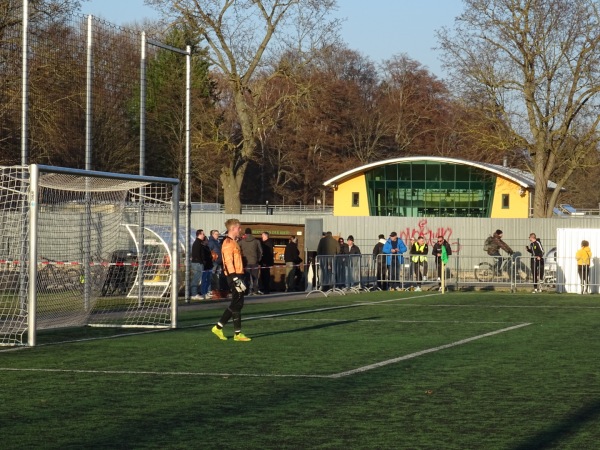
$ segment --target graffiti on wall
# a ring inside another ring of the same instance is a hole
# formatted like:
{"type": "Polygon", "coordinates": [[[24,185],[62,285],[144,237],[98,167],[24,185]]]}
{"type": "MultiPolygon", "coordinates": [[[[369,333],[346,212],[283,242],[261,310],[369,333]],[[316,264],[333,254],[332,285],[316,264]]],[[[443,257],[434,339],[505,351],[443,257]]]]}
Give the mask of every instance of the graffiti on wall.
{"type": "Polygon", "coordinates": [[[398,231],[398,235],[408,246],[420,236],[423,236],[429,246],[433,246],[437,241],[437,236],[443,236],[446,241],[451,244],[452,251],[455,253],[460,251],[460,245],[458,241],[452,241],[453,233],[453,229],[450,227],[446,227],[442,226],[437,228],[429,226],[427,219],[422,219],[417,223],[416,227],[407,227],[398,231]]]}

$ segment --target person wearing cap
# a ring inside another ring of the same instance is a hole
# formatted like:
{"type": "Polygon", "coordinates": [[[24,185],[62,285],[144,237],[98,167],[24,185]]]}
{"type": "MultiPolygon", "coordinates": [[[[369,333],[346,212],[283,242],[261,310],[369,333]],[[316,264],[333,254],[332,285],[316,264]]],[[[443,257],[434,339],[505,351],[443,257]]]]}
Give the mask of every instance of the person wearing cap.
{"type": "Polygon", "coordinates": [[[413,265],[414,274],[416,283],[415,291],[421,291],[422,282],[426,277],[428,268],[427,263],[428,245],[423,236],[419,236],[416,241],[412,245],[410,251],[411,258],[413,265]]]}
{"type": "Polygon", "coordinates": [[[372,252],[375,260],[376,274],[376,288],[386,291],[388,287],[386,282],[387,276],[387,269],[386,260],[383,252],[383,248],[386,242],[385,236],[383,234],[379,234],[377,243],[374,247],[372,252]]]}
{"type": "Polygon", "coordinates": [[[402,254],[407,251],[406,246],[402,240],[398,239],[398,236],[396,232],[392,232],[383,247],[383,253],[387,255],[386,259],[386,263],[388,271],[389,281],[389,290],[401,290],[401,281],[400,272],[403,262],[403,258],[402,254]]]}
{"type": "Polygon", "coordinates": [[[494,268],[497,276],[502,276],[502,267],[504,259],[501,255],[499,250],[502,249],[507,253],[512,256],[514,252],[502,239],[503,234],[502,230],[497,229],[494,234],[486,239],[485,244],[486,251],[488,255],[494,257],[495,263],[494,268]]]}

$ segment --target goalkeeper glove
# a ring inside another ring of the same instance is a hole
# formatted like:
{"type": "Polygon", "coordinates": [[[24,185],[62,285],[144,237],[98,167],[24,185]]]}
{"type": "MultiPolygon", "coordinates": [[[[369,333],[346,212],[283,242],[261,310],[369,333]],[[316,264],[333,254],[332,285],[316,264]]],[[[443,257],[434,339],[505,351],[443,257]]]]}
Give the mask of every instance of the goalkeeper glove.
{"type": "Polygon", "coordinates": [[[246,289],[246,287],[242,280],[237,277],[233,277],[233,280],[234,286],[237,292],[241,293],[245,291],[246,289]]]}

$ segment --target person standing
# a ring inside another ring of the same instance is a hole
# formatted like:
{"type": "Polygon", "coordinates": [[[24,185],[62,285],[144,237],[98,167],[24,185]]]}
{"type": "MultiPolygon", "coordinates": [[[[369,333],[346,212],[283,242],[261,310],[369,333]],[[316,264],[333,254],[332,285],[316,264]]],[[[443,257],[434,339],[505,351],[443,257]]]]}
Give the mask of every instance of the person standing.
{"type": "Polygon", "coordinates": [[[386,260],[384,256],[383,249],[384,245],[386,242],[385,236],[383,234],[379,234],[377,243],[374,247],[372,253],[375,260],[376,276],[376,287],[384,291],[388,289],[386,281],[387,277],[387,271],[386,260]]]}
{"type": "Polygon", "coordinates": [[[262,257],[260,261],[261,266],[260,271],[260,286],[263,294],[270,294],[271,276],[271,269],[274,265],[274,244],[268,232],[263,232],[261,235],[261,243],[262,257]]]}
{"type": "Polygon", "coordinates": [[[260,242],[252,235],[252,231],[250,228],[246,228],[244,238],[240,240],[239,244],[242,251],[242,255],[245,271],[246,269],[246,278],[248,286],[248,294],[249,296],[260,293],[258,288],[259,266],[259,262],[262,257],[262,248],[260,242]]]}
{"type": "Polygon", "coordinates": [[[530,244],[526,248],[527,252],[531,255],[531,271],[533,275],[533,280],[534,286],[533,293],[541,292],[541,289],[538,289],[538,284],[540,279],[544,280],[543,279],[544,275],[544,250],[540,240],[539,240],[534,232],[529,235],[530,244]]]}
{"type": "Polygon", "coordinates": [[[217,324],[210,330],[221,340],[229,339],[223,334],[223,328],[233,317],[234,335],[234,340],[240,342],[247,342],[252,340],[242,333],[242,317],[241,312],[244,305],[244,297],[245,287],[242,280],[244,273],[242,258],[242,253],[237,241],[241,231],[241,226],[239,220],[235,219],[230,219],[225,222],[227,234],[221,248],[223,261],[223,270],[228,282],[231,291],[232,299],[230,305],[226,308],[217,324]]]}
{"type": "Polygon", "coordinates": [[[205,236],[203,229],[198,229],[196,232],[196,239],[192,245],[191,258],[191,278],[190,295],[192,299],[197,300],[202,299],[202,296],[198,293],[199,285],[202,280],[202,276],[204,268],[203,263],[204,259],[203,254],[203,246],[202,242],[205,236]]]}
{"type": "MultiPolygon", "coordinates": [[[[503,258],[501,255],[499,250],[501,249],[508,253],[511,257],[514,254],[513,250],[502,240],[503,234],[502,230],[497,229],[493,235],[487,238],[484,244],[484,248],[488,255],[494,257],[495,262],[494,267],[495,272],[497,276],[502,276],[502,272],[503,258]]],[[[510,268],[509,271],[510,274],[510,268]]]]}
{"type": "Polygon", "coordinates": [[[422,280],[426,280],[428,266],[427,265],[427,256],[429,251],[428,246],[423,236],[419,236],[416,241],[412,245],[410,251],[411,259],[412,261],[416,284],[415,291],[421,291],[422,280]]]}
{"type": "Polygon", "coordinates": [[[346,241],[345,251],[347,256],[345,263],[346,288],[351,289],[356,281],[360,282],[360,264],[361,256],[360,258],[361,253],[360,248],[354,243],[354,239],[353,235],[349,235],[346,241]]]}
{"type": "Polygon", "coordinates": [[[581,294],[589,294],[589,275],[590,267],[592,256],[592,252],[589,246],[589,242],[586,240],[581,241],[581,247],[576,253],[577,266],[577,270],[580,281],[581,290],[581,294]]]}
{"type": "Polygon", "coordinates": [[[209,241],[207,237],[203,233],[202,246],[201,245],[202,263],[203,267],[201,280],[200,293],[201,297],[206,300],[211,298],[210,290],[211,284],[211,280],[213,265],[213,261],[211,251],[209,247],[209,241]]]}
{"type": "Polygon", "coordinates": [[[339,243],[332,235],[332,231],[327,231],[319,242],[317,249],[317,258],[316,262],[318,266],[318,276],[319,280],[317,286],[326,291],[332,286],[333,282],[334,256],[340,254],[340,247],[339,243]]]}
{"type": "Polygon", "coordinates": [[[402,254],[406,252],[407,250],[406,246],[402,240],[398,239],[398,236],[396,232],[392,232],[383,247],[383,253],[387,255],[386,259],[386,263],[388,271],[389,282],[390,290],[401,290],[400,284],[401,282],[401,270],[403,262],[403,258],[402,254]]]}
{"type": "Polygon", "coordinates": [[[432,254],[435,258],[436,265],[437,271],[437,280],[441,289],[442,285],[442,273],[443,267],[446,263],[442,260],[444,249],[447,257],[452,255],[451,245],[447,242],[443,236],[438,236],[437,241],[434,245],[432,249],[432,254]]]}
{"type": "Polygon", "coordinates": [[[284,252],[284,259],[286,267],[285,270],[285,278],[286,292],[294,291],[295,287],[296,273],[299,269],[298,265],[302,262],[297,244],[297,239],[295,236],[291,236],[288,243],[286,245],[284,252]]]}
{"type": "Polygon", "coordinates": [[[213,271],[215,272],[219,271],[220,267],[222,266],[221,243],[219,239],[220,235],[219,230],[211,230],[209,239],[208,244],[212,256],[213,252],[216,256],[216,260],[213,256],[213,271]]]}

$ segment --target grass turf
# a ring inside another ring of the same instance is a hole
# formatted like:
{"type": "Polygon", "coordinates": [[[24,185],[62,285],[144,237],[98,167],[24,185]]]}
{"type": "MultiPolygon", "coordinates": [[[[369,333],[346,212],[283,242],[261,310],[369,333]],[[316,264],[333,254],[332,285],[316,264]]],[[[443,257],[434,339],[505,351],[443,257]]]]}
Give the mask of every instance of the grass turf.
{"type": "MultiPolygon", "coordinates": [[[[208,331],[225,306],[199,310],[181,309],[179,330],[137,334],[119,338],[44,345],[31,349],[0,352],[0,424],[3,448],[295,448],[462,449],[596,448],[600,438],[600,364],[599,359],[600,303],[595,296],[472,293],[437,295],[410,293],[376,293],[263,304],[246,303],[244,332],[254,338],[251,343],[221,342],[208,331]],[[374,368],[370,365],[527,323],[522,327],[374,368]],[[330,376],[362,367],[370,370],[335,378],[330,376]]],[[[85,329],[40,334],[38,342],[45,344],[124,333],[85,329]]]]}

